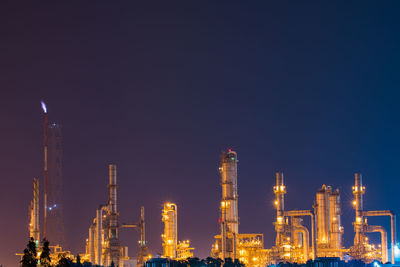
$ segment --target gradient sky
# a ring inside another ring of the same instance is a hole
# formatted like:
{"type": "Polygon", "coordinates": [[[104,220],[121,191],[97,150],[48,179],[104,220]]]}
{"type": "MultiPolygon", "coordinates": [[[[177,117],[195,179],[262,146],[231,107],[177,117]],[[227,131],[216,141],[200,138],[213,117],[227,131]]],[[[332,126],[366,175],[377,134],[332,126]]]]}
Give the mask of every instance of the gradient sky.
{"type": "MultiPolygon", "coordinates": [[[[64,208],[68,248],[74,253],[83,252],[85,239],[97,206],[107,200],[107,163],[118,164],[119,206],[121,222],[135,222],[139,217],[141,204],[146,207],[147,235],[151,253],[161,252],[161,208],[164,201],[174,201],[178,204],[179,239],[192,239],[196,257],[207,257],[215,235],[218,231],[218,205],[220,197],[218,163],[220,150],[231,148],[237,151],[239,160],[239,201],[240,233],[264,233],[267,249],[273,245],[273,187],[275,171],[284,171],[288,193],[286,200],[287,209],[311,209],[316,190],[324,183],[341,188],[346,247],[351,244],[353,236],[352,222],[353,218],[351,186],[354,172],[362,172],[367,190],[365,209],[391,209],[399,214],[400,86],[400,1],[337,1],[331,2],[305,1],[149,1],[117,3],[113,1],[30,1],[0,4],[0,105],[1,137],[0,162],[1,170],[0,191],[0,263],[8,267],[18,266],[15,252],[22,252],[27,242],[28,206],[32,196],[32,177],[42,177],[42,114],[39,100],[44,99],[48,106],[50,121],[62,123],[64,158],[64,208]]],[[[136,255],[138,234],[133,230],[121,229],[121,240],[129,247],[131,256],[136,255]]],[[[369,223],[389,226],[388,219],[369,219],[369,223]]]]}

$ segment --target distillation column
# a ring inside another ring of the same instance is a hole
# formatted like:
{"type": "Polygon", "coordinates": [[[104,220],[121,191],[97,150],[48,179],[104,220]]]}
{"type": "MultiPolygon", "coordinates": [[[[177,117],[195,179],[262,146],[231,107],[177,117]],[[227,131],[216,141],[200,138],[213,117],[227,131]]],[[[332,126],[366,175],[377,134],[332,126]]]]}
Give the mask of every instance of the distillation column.
{"type": "Polygon", "coordinates": [[[274,186],[274,191],[276,198],[275,197],[276,217],[276,222],[274,223],[275,227],[276,234],[276,245],[277,247],[281,247],[284,243],[286,240],[285,226],[284,213],[284,196],[286,193],[286,188],[284,184],[284,178],[283,173],[276,172],[276,186],[274,186]]]}
{"type": "Polygon", "coordinates": [[[341,227],[341,207],[340,194],[339,189],[334,190],[336,191],[330,193],[329,198],[329,210],[330,232],[330,247],[333,251],[332,252],[332,256],[337,257],[342,257],[341,248],[342,250],[342,237],[344,230],[342,225],[341,227]]]}
{"type": "Polygon", "coordinates": [[[108,187],[109,191],[108,212],[108,238],[107,242],[108,246],[107,251],[107,264],[110,265],[113,261],[115,265],[119,265],[121,253],[121,247],[118,234],[118,226],[119,228],[118,219],[119,215],[117,211],[117,172],[115,164],[109,164],[109,183],[108,187]]]}
{"type": "Polygon", "coordinates": [[[354,223],[353,222],[355,234],[354,241],[354,246],[357,247],[362,246],[365,239],[365,235],[363,231],[364,222],[363,217],[362,210],[363,212],[363,196],[365,192],[365,188],[362,184],[362,175],[358,173],[355,173],[355,184],[352,189],[353,189],[353,193],[354,197],[353,206],[355,210],[356,219],[354,223]]]}
{"type": "Polygon", "coordinates": [[[317,191],[314,204],[314,212],[316,216],[317,247],[317,257],[342,257],[342,244],[343,228],[341,225],[341,210],[340,193],[337,188],[334,192],[330,186],[323,185],[321,189],[317,191]]]}
{"type": "Polygon", "coordinates": [[[321,189],[316,193],[315,206],[315,211],[317,223],[317,244],[318,248],[329,248],[329,224],[328,201],[328,195],[331,191],[331,187],[323,185],[321,189]]]}
{"type": "Polygon", "coordinates": [[[219,168],[221,177],[222,195],[220,211],[221,210],[220,220],[221,228],[221,259],[229,258],[236,259],[236,243],[238,232],[239,221],[238,216],[238,204],[237,181],[237,153],[229,149],[228,152],[223,152],[221,156],[220,168],[219,168]]]}
{"type": "Polygon", "coordinates": [[[172,203],[165,203],[162,212],[162,220],[164,223],[164,232],[162,236],[163,244],[163,256],[168,258],[175,259],[177,256],[177,206],[172,203]]]}
{"type": "Polygon", "coordinates": [[[39,219],[39,182],[38,178],[34,178],[33,181],[33,198],[31,202],[30,209],[30,223],[29,225],[30,237],[33,237],[37,245],[39,244],[40,240],[39,219]]]}

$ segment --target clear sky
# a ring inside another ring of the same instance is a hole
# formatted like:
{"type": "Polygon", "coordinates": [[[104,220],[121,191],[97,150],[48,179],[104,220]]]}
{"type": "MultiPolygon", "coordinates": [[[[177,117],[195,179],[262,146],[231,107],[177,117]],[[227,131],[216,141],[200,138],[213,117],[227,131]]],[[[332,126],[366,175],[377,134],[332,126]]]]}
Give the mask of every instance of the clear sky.
{"type": "MultiPolygon", "coordinates": [[[[351,193],[354,172],[362,172],[367,190],[365,209],[392,209],[399,215],[400,109],[399,105],[400,69],[400,1],[130,1],[29,1],[0,4],[0,164],[1,168],[0,191],[0,263],[8,267],[18,266],[15,252],[22,252],[27,242],[28,206],[32,196],[32,177],[42,177],[42,117],[40,99],[47,101],[50,120],[62,124],[64,157],[64,209],[68,248],[74,253],[83,252],[85,239],[97,206],[107,200],[107,163],[118,164],[118,198],[121,223],[138,221],[141,205],[145,205],[149,246],[152,253],[161,252],[161,208],[164,201],[174,201],[178,204],[179,238],[192,240],[196,256],[205,257],[209,254],[214,234],[218,233],[218,205],[220,196],[218,161],[221,150],[231,148],[237,151],[239,160],[239,201],[240,233],[264,233],[266,247],[272,247],[274,235],[272,223],[274,172],[284,171],[288,193],[285,204],[288,209],[311,209],[315,192],[325,183],[341,188],[346,247],[353,239],[351,193]]],[[[136,254],[138,233],[124,229],[120,231],[123,243],[129,246],[131,257],[136,254]]],[[[371,219],[370,224],[381,223],[388,227],[388,220],[371,219]]]]}

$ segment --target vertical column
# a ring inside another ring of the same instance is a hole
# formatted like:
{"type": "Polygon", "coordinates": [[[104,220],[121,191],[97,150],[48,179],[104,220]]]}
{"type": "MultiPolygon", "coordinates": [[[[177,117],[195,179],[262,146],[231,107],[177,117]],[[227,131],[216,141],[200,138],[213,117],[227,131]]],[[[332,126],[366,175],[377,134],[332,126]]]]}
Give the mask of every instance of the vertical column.
{"type": "Polygon", "coordinates": [[[361,244],[363,240],[361,240],[363,236],[363,213],[362,215],[363,207],[363,195],[365,192],[365,188],[362,183],[362,175],[359,173],[355,173],[355,184],[352,189],[353,189],[354,200],[353,203],[353,208],[355,209],[356,217],[354,223],[353,222],[355,232],[354,245],[359,245],[361,244]]]}
{"type": "Polygon", "coordinates": [[[163,256],[174,259],[177,257],[177,206],[173,203],[165,203],[162,212],[162,220],[164,223],[164,232],[162,236],[163,242],[163,256]]]}
{"type": "Polygon", "coordinates": [[[117,239],[118,237],[118,221],[117,216],[118,218],[117,207],[117,168],[115,164],[110,164],[109,167],[109,201],[110,219],[109,238],[113,238],[117,239]]]}
{"type": "Polygon", "coordinates": [[[221,238],[221,250],[223,260],[227,257],[234,259],[236,256],[236,240],[238,232],[239,221],[238,216],[238,204],[237,181],[237,153],[229,149],[228,152],[223,152],[221,155],[220,169],[221,180],[222,194],[220,210],[221,238]]]}
{"type": "Polygon", "coordinates": [[[273,189],[274,189],[275,199],[276,216],[275,229],[277,234],[276,237],[276,246],[281,246],[284,239],[283,235],[284,235],[285,220],[284,219],[284,196],[286,193],[286,189],[284,183],[284,178],[283,173],[276,172],[276,184],[273,189]]]}

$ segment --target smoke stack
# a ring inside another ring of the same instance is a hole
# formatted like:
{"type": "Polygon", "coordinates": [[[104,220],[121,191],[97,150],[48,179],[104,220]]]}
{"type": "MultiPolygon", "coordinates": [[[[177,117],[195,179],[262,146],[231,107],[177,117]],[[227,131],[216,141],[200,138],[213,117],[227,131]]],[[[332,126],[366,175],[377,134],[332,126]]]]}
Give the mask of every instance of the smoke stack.
{"type": "Polygon", "coordinates": [[[44,183],[44,192],[43,190],[44,196],[44,211],[43,230],[43,235],[45,239],[47,236],[47,212],[48,208],[47,197],[47,193],[48,173],[48,161],[47,157],[48,153],[48,120],[47,109],[45,103],[42,101],[41,103],[44,114],[43,121],[43,131],[44,137],[43,135],[44,141],[44,171],[43,175],[44,183]]]}
{"type": "Polygon", "coordinates": [[[110,164],[109,167],[109,202],[110,208],[112,213],[117,213],[117,176],[116,165],[114,164],[110,164]]]}

